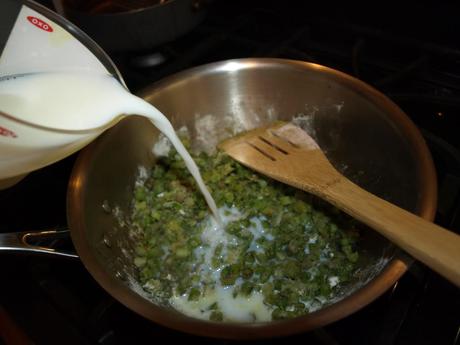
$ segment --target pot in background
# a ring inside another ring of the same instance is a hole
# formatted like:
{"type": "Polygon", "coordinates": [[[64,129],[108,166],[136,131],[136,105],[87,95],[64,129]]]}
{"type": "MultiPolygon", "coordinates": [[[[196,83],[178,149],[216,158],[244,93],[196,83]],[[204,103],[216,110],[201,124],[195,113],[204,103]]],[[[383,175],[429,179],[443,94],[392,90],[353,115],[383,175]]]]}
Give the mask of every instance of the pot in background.
{"type": "Polygon", "coordinates": [[[173,40],[193,29],[197,25],[204,19],[206,12],[205,0],[139,0],[135,1],[99,0],[92,1],[68,0],[54,0],[55,6],[58,12],[66,17],[77,25],[98,43],[104,49],[109,52],[144,51],[173,40]]]}

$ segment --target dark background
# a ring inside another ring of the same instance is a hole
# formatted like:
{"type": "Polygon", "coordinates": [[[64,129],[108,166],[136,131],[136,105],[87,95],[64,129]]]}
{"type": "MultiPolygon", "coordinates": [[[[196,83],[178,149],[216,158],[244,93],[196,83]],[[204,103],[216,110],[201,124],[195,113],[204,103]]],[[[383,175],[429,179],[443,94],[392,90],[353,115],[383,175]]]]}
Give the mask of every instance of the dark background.
{"type": "MultiPolygon", "coordinates": [[[[458,134],[460,110],[460,38],[459,2],[419,1],[392,2],[368,2],[364,4],[324,1],[241,1],[217,0],[206,3],[207,14],[203,22],[186,34],[173,41],[147,49],[109,53],[119,68],[129,87],[134,92],[166,76],[190,67],[214,61],[243,57],[276,57],[309,61],[332,67],[358,77],[383,92],[400,106],[421,130],[433,155],[438,175],[439,199],[436,223],[460,233],[460,138],[458,134]]],[[[52,260],[48,258],[1,255],[0,268],[3,275],[0,285],[0,303],[6,313],[35,344],[121,344],[163,340],[208,343],[229,343],[221,341],[192,337],[162,328],[132,313],[110,297],[91,278],[79,261],[52,260]]],[[[303,343],[333,345],[342,344],[422,344],[458,345],[460,326],[460,294],[458,289],[419,263],[415,263],[408,272],[394,287],[375,302],[349,317],[316,331],[288,338],[274,339],[272,343],[303,343]]],[[[0,192],[1,233],[66,226],[65,199],[68,179],[76,154],[60,162],[33,173],[15,187],[0,192]]],[[[52,6],[50,1],[42,3],[52,6]]]]}

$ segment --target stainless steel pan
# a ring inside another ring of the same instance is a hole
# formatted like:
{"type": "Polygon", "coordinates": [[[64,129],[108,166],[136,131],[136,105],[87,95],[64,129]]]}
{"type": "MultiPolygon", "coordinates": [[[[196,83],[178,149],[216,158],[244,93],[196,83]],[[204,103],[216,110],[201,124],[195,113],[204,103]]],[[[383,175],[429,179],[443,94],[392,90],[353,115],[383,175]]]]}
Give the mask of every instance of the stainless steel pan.
{"type": "MultiPolygon", "coordinates": [[[[142,96],[169,116],[175,127],[187,126],[193,134],[200,118],[209,115],[215,119],[218,127],[234,120],[241,127],[248,129],[276,119],[290,120],[295,117],[312,132],[335,166],[352,180],[377,195],[431,220],[434,216],[436,201],[436,185],[434,167],[428,150],[418,130],[403,112],[384,95],[360,81],[337,71],[318,65],[296,61],[273,59],[243,59],[215,63],[191,69],[167,78],[140,92],[142,96]]],[[[67,210],[72,239],[80,259],[94,278],[114,297],[132,310],[157,323],[179,330],[200,335],[236,339],[280,336],[309,330],[343,318],[370,303],[394,284],[406,270],[412,260],[373,231],[362,230],[362,245],[369,258],[361,263],[360,274],[355,281],[343,289],[342,295],[325,308],[305,316],[290,320],[267,323],[245,324],[207,322],[187,317],[166,306],[157,305],[146,298],[136,282],[136,272],[132,264],[134,241],[107,210],[116,207],[126,214],[129,210],[134,182],[140,165],[148,167],[156,163],[151,148],[159,133],[146,119],[132,116],[112,128],[81,152],[73,170],[68,191],[67,210]]]]}

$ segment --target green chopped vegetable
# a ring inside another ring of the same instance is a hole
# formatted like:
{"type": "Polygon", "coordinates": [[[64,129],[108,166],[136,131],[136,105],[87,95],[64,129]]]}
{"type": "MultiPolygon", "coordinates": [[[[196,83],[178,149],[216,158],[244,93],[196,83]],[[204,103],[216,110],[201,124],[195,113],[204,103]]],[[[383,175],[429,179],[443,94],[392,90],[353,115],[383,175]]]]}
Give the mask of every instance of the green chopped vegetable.
{"type": "MultiPolygon", "coordinates": [[[[185,296],[187,301],[197,301],[205,296],[211,295],[216,287],[220,286],[233,288],[233,298],[248,298],[257,293],[262,294],[264,304],[270,310],[272,319],[283,319],[299,316],[309,312],[309,306],[334,297],[344,283],[351,280],[360,256],[357,244],[359,238],[349,218],[307,194],[257,174],[241,165],[221,152],[210,155],[203,153],[192,155],[199,167],[205,181],[219,208],[223,208],[222,214],[230,219],[217,242],[208,242],[203,234],[210,215],[203,197],[179,156],[172,149],[169,155],[160,159],[152,169],[145,183],[136,185],[131,213],[128,220],[130,227],[141,230],[141,239],[135,249],[134,263],[138,270],[139,278],[146,291],[162,299],[166,304],[172,296],[185,296]]],[[[219,307],[219,303],[211,301],[203,307],[211,321],[225,321],[225,315],[219,307]]]]}

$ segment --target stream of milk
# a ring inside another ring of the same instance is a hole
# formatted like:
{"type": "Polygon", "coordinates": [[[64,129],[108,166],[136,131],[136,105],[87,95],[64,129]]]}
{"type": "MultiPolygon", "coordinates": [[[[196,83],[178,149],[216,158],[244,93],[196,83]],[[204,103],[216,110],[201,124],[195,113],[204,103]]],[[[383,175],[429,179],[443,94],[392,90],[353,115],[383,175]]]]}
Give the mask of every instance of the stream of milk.
{"type": "MultiPolygon", "coordinates": [[[[105,129],[104,127],[127,115],[139,115],[147,117],[171,142],[184,161],[191,174],[194,178],[215,218],[220,223],[220,218],[214,201],[203,181],[197,166],[177,136],[174,129],[168,119],[156,108],[142,99],[130,93],[114,78],[108,75],[98,75],[83,73],[57,73],[38,73],[20,77],[5,79],[0,81],[0,111],[10,115],[22,121],[59,131],[89,130],[98,128],[105,129]]],[[[37,136],[50,136],[49,132],[37,130],[30,133],[37,136]]]]}

